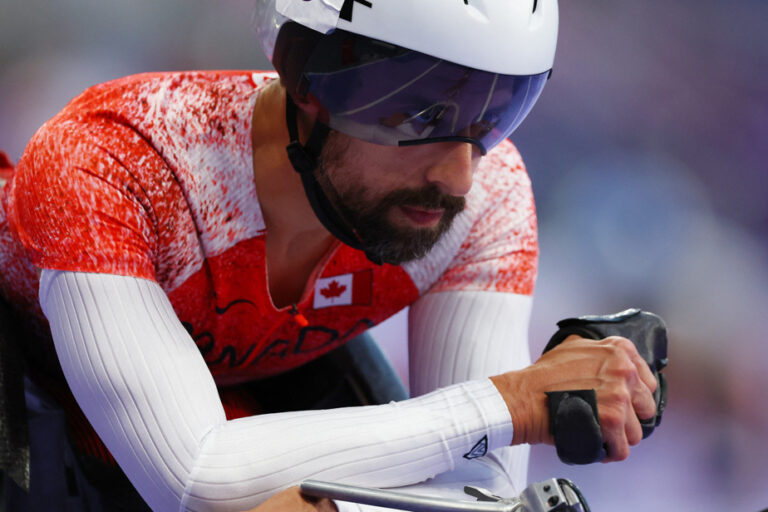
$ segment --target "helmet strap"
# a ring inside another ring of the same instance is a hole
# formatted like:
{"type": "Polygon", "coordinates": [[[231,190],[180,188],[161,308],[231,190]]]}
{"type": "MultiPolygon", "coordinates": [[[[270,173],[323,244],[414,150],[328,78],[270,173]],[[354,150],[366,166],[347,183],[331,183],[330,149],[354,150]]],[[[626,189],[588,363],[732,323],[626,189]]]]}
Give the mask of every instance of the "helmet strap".
{"type": "Polygon", "coordinates": [[[295,171],[299,173],[305,193],[312,208],[318,219],[329,232],[343,243],[355,249],[364,251],[368,259],[376,264],[381,264],[381,260],[366,250],[361,239],[330,201],[317,180],[314,173],[325,142],[330,131],[329,127],[323,123],[316,121],[305,146],[300,143],[298,132],[298,109],[290,94],[286,93],[286,124],[289,134],[290,142],[286,148],[289,159],[295,171]]]}

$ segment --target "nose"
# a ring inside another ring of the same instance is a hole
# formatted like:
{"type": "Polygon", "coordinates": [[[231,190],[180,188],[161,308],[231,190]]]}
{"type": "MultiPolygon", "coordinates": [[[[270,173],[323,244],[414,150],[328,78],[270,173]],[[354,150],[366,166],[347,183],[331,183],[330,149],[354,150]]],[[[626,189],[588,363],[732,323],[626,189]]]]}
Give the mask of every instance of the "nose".
{"type": "Polygon", "coordinates": [[[479,158],[479,153],[472,144],[463,142],[442,142],[429,145],[435,154],[434,163],[427,168],[426,179],[429,184],[434,184],[445,194],[456,196],[463,196],[467,194],[472,186],[473,172],[479,158]]]}

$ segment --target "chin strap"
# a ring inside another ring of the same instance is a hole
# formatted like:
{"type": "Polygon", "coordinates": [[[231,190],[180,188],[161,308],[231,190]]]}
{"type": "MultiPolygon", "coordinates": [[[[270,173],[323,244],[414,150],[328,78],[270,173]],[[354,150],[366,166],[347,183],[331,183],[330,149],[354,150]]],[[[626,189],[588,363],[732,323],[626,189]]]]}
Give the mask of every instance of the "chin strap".
{"type": "Polygon", "coordinates": [[[305,146],[299,140],[297,121],[297,107],[290,95],[286,92],[286,123],[289,134],[290,142],[286,148],[289,159],[294,169],[299,173],[306,195],[315,214],[326,229],[342,242],[351,247],[365,252],[368,259],[374,263],[380,265],[381,260],[367,251],[359,237],[333,206],[323,191],[314,174],[322,149],[330,130],[325,124],[316,121],[305,146]]]}

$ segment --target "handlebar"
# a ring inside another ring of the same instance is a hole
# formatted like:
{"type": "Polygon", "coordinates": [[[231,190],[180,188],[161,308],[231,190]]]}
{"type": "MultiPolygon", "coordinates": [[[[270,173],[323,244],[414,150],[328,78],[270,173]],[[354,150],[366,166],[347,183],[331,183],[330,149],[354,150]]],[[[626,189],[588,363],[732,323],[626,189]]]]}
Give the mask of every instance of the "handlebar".
{"type": "Polygon", "coordinates": [[[428,496],[409,494],[403,492],[310,480],[303,482],[300,487],[302,493],[310,496],[333,499],[414,512],[591,512],[586,501],[576,485],[566,479],[552,479],[529,485],[518,497],[504,498],[494,495],[489,491],[479,487],[465,486],[463,491],[470,496],[475,497],[477,501],[465,501],[428,496]]]}

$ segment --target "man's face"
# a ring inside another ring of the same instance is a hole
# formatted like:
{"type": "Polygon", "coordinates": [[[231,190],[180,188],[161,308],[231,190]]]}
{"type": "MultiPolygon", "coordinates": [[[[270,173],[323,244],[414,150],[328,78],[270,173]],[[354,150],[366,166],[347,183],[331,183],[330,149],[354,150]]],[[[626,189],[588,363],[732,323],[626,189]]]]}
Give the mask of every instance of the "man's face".
{"type": "Polygon", "coordinates": [[[464,196],[470,189],[473,171],[479,161],[479,153],[468,143],[437,143],[407,147],[391,147],[372,144],[332,131],[323,150],[317,173],[317,177],[325,193],[360,237],[368,250],[386,263],[398,264],[424,256],[450,227],[456,215],[465,208],[464,196]]]}

